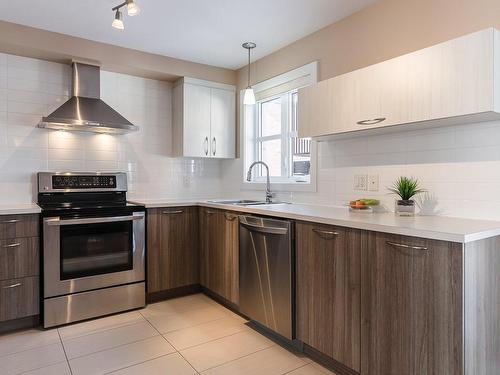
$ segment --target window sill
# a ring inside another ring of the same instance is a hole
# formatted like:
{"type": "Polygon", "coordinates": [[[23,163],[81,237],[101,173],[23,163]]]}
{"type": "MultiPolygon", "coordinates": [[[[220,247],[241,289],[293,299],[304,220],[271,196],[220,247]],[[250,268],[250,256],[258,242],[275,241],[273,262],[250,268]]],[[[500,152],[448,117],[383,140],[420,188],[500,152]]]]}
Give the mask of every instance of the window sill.
{"type": "MultiPolygon", "coordinates": [[[[271,182],[271,192],[316,192],[316,185],[315,180],[307,183],[285,182],[271,182]]],[[[248,182],[244,181],[241,185],[241,189],[246,190],[250,190],[265,191],[266,187],[266,182],[248,182]]]]}

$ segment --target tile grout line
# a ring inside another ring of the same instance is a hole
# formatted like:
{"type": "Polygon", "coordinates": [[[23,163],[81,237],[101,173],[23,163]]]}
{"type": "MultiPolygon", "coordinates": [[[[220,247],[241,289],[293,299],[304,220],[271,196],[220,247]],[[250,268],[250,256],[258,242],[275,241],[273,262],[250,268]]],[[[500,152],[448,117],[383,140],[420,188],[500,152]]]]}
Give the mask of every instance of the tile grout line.
{"type": "Polygon", "coordinates": [[[140,312],[139,312],[144,318],[151,326],[154,330],[155,329],[164,340],[171,345],[175,352],[176,353],[178,353],[195,372],[196,374],[200,374],[199,373],[194,367],[180,352],[169,340],[165,338],[155,326],[140,312]]]}
{"type": "MultiPolygon", "coordinates": [[[[180,349],[178,349],[178,351],[182,351],[194,348],[208,343],[212,342],[238,334],[246,331],[250,331],[251,329],[247,327],[246,328],[236,332],[212,339],[209,340],[202,343],[197,344],[180,349]]],[[[162,334],[163,337],[166,334],[162,334]]],[[[166,340],[168,341],[169,340],[165,337],[166,340]]],[[[171,345],[175,347],[173,344],[171,345]]]]}
{"type": "Polygon", "coordinates": [[[60,341],[61,346],[63,350],[69,370],[71,375],[73,375],[73,371],[70,364],[66,351],[65,347],[63,342],[58,328],[56,328],[60,341]]]}
{"type": "Polygon", "coordinates": [[[121,344],[111,347],[100,350],[94,352],[81,355],[71,358],[71,360],[72,360],[88,356],[107,351],[111,350],[128,345],[137,343],[139,342],[148,340],[159,336],[161,337],[161,333],[160,335],[155,335],[148,337],[140,339],[125,343],[121,344]]]}

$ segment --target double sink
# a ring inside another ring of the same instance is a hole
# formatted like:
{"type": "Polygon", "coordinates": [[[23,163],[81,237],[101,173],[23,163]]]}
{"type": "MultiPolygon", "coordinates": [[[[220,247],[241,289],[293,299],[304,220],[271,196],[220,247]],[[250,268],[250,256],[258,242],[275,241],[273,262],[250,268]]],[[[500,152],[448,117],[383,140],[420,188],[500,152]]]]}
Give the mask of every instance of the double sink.
{"type": "Polygon", "coordinates": [[[222,204],[232,205],[243,206],[261,205],[270,204],[280,204],[285,203],[287,202],[283,202],[275,201],[277,202],[267,203],[266,201],[254,200],[241,199],[237,200],[212,200],[208,201],[209,203],[222,204]]]}

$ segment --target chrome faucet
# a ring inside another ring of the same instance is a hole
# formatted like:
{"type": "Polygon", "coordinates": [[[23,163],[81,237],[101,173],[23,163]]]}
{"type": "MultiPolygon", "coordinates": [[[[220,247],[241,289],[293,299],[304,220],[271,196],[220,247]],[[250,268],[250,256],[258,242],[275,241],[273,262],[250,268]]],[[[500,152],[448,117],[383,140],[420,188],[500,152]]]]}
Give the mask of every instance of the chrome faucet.
{"type": "Polygon", "coordinates": [[[267,177],[266,184],[266,203],[268,204],[272,203],[273,194],[272,194],[270,186],[270,179],[269,168],[267,164],[261,161],[256,161],[251,164],[248,170],[247,175],[247,181],[250,182],[252,177],[252,169],[255,165],[260,164],[264,166],[266,170],[267,177]]]}

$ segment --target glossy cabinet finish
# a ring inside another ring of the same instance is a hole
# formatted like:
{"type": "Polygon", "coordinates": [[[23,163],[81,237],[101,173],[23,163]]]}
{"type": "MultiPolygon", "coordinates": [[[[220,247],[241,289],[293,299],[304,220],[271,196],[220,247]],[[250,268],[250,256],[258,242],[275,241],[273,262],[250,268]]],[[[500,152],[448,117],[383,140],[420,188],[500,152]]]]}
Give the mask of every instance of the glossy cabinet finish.
{"type": "Polygon", "coordinates": [[[296,277],[297,338],[310,346],[359,373],[360,367],[361,279],[361,231],[353,229],[306,223],[296,223],[296,277]]]}
{"type": "Polygon", "coordinates": [[[211,158],[234,158],[236,141],[235,137],[236,127],[236,115],[235,108],[236,102],[235,87],[223,84],[185,77],[177,82],[174,88],[173,97],[173,148],[175,156],[211,158]]]}
{"type": "Polygon", "coordinates": [[[238,240],[238,218],[237,214],[227,211],[208,208],[200,208],[200,272],[201,284],[208,289],[236,305],[237,305],[239,300],[238,283],[239,278],[238,251],[239,247],[238,240]]]}
{"type": "Polygon", "coordinates": [[[309,87],[299,90],[299,137],[317,137],[354,132],[367,129],[385,128],[397,125],[420,124],[416,126],[434,126],[487,121],[500,118],[500,82],[496,78],[500,73],[500,32],[494,29],[487,29],[345,74],[330,79],[309,87]]]}
{"type": "Polygon", "coordinates": [[[185,286],[199,284],[199,258],[198,223],[198,207],[170,207],[168,208],[148,209],[147,216],[147,257],[148,293],[164,291],[185,286]]]}
{"type": "Polygon", "coordinates": [[[361,300],[361,375],[394,375],[399,374],[412,375],[463,374],[462,297],[463,258],[461,244],[373,232],[366,232],[363,238],[361,284],[362,295],[361,300]]]}

